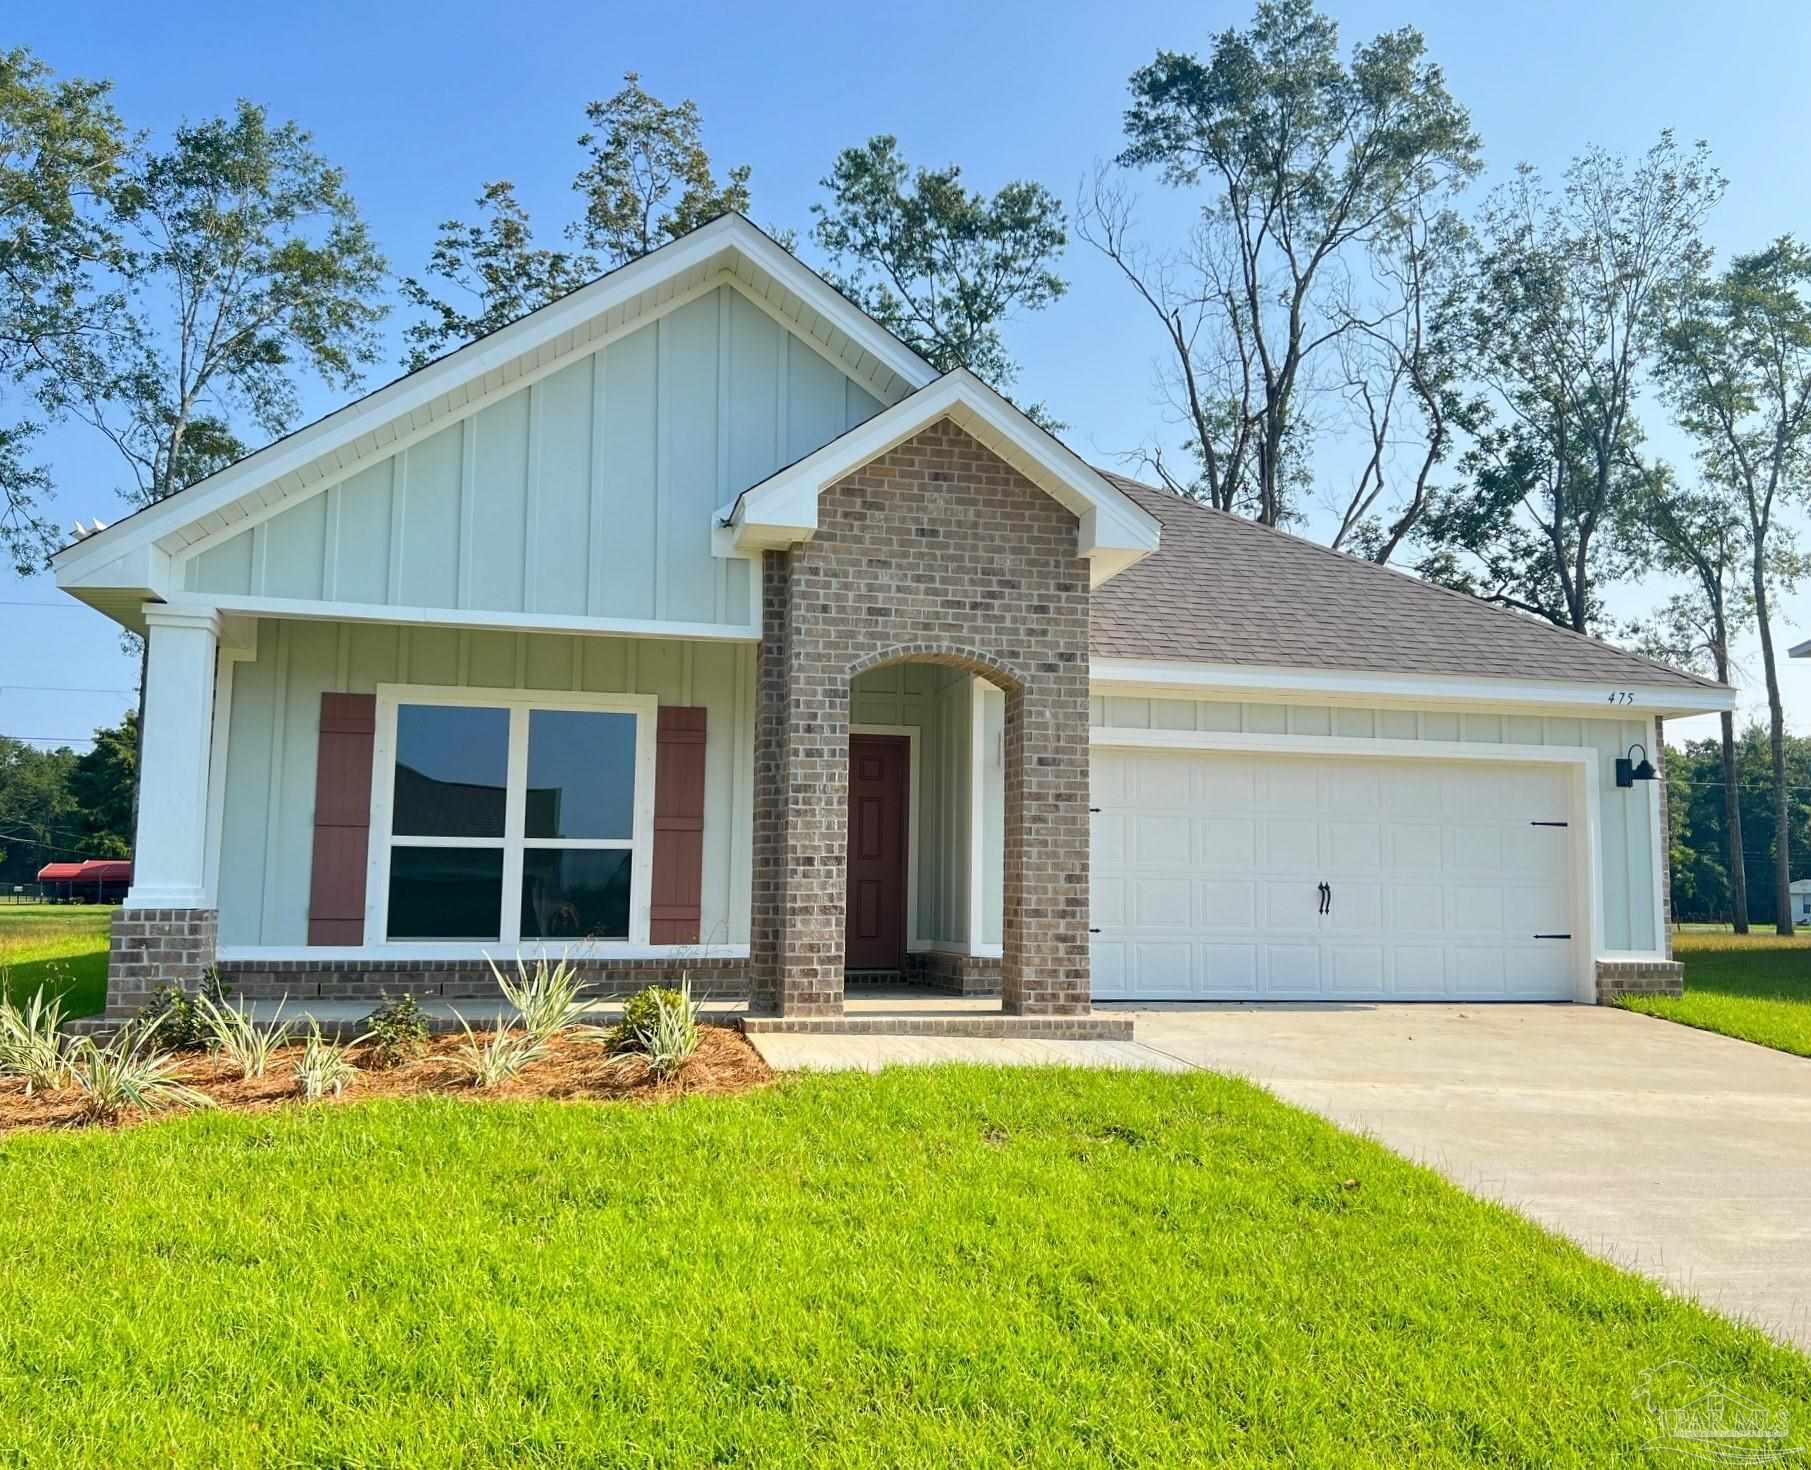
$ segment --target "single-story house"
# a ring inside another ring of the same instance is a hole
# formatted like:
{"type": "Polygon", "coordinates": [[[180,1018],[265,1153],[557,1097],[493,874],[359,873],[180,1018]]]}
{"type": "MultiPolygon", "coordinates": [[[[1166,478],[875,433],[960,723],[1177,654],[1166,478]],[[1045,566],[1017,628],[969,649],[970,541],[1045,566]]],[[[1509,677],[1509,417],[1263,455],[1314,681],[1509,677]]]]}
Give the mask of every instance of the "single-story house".
{"type": "Polygon", "coordinates": [[[839,1017],[849,979],[888,978],[998,994],[1009,1017],[1087,1018],[1094,1000],[1595,1000],[1614,987],[1678,985],[1669,956],[1661,720],[1730,706],[1729,688],[1093,468],[968,372],[939,373],[743,218],[728,215],[59,552],[59,587],[150,640],[137,873],[114,933],[109,1010],[124,1015],[168,977],[192,980],[211,962],[248,995],[484,994],[483,955],[563,951],[612,984],[690,970],[786,1017],[839,1017]]]}
{"type": "Polygon", "coordinates": [[[1789,886],[1790,913],[1795,924],[1811,924],[1811,878],[1793,881],[1789,886]]]}

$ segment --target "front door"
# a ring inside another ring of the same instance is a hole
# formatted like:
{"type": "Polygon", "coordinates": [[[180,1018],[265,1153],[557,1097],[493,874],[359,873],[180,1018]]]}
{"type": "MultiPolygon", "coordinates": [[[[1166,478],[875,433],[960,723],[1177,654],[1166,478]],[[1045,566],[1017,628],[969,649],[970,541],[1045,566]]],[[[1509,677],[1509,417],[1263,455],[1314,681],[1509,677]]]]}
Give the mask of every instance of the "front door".
{"type": "Polygon", "coordinates": [[[910,741],[905,737],[855,734],[850,739],[845,968],[851,971],[897,971],[903,969],[906,943],[906,876],[910,755],[910,741]]]}

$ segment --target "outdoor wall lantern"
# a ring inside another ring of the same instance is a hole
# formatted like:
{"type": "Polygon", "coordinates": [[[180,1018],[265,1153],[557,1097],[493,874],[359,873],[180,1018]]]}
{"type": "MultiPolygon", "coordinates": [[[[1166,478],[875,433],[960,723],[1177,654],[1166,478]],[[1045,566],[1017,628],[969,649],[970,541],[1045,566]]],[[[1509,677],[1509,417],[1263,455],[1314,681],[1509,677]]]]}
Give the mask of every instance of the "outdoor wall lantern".
{"type": "Polygon", "coordinates": [[[1631,745],[1625,755],[1617,759],[1615,765],[1616,785],[1620,788],[1628,788],[1638,781],[1654,781],[1658,773],[1647,757],[1646,747],[1637,742],[1631,745]],[[1641,758],[1638,764],[1633,759],[1635,751],[1641,751],[1641,758]]]}

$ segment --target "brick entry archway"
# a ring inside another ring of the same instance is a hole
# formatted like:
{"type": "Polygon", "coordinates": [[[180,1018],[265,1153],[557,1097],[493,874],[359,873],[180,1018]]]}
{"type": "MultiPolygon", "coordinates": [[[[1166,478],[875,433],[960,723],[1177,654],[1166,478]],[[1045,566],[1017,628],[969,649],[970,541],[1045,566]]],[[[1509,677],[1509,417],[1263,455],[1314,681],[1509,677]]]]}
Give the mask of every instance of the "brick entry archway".
{"type": "Polygon", "coordinates": [[[948,420],[939,422],[823,492],[814,539],[764,556],[763,629],[757,692],[751,977],[756,1001],[789,1016],[839,1015],[842,1010],[850,679],[883,664],[915,659],[957,666],[987,678],[1006,691],[1002,997],[1008,1015],[1083,1015],[1089,1010],[1088,885],[1088,566],[1076,553],[1077,518],[948,420]]]}

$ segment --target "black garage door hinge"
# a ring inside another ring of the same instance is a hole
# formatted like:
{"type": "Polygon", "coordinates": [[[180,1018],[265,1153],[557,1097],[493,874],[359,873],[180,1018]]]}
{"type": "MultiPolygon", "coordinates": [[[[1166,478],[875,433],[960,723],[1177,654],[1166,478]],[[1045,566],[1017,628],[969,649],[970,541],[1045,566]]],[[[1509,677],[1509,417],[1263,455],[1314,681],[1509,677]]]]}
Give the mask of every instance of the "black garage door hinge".
{"type": "Polygon", "coordinates": [[[1569,822],[1563,821],[1535,820],[1530,822],[1530,825],[1541,827],[1550,827],[1565,828],[1569,826],[1569,822]]]}
{"type": "Polygon", "coordinates": [[[1570,940],[1572,936],[1568,933],[1537,933],[1532,937],[1536,939],[1549,939],[1570,940]]]}

